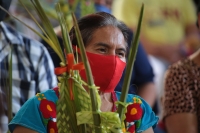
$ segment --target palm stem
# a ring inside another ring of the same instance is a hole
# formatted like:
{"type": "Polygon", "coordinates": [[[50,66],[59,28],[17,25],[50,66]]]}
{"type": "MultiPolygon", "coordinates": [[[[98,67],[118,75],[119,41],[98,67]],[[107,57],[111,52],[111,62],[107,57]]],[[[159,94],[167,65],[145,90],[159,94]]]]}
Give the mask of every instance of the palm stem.
{"type": "MultiPolygon", "coordinates": [[[[95,86],[94,83],[91,70],[86,54],[84,45],[80,31],[78,26],[77,21],[74,14],[72,14],[73,19],[74,23],[74,27],[77,39],[78,39],[78,45],[80,49],[81,53],[81,56],[82,60],[84,63],[88,84],[90,87],[94,87],[95,86]]],[[[98,91],[92,88],[89,88],[90,92],[89,92],[90,94],[92,106],[92,111],[96,113],[93,114],[94,123],[95,133],[100,133],[102,132],[100,126],[100,117],[98,113],[99,112],[97,99],[96,96],[96,91],[98,91]]]]}
{"type": "MultiPolygon", "coordinates": [[[[122,88],[122,94],[121,92],[120,102],[125,103],[126,101],[127,96],[129,88],[131,76],[134,64],[136,57],[138,47],[139,43],[137,42],[139,42],[139,38],[141,26],[143,13],[144,7],[143,3],[141,9],[138,23],[136,32],[134,40],[132,42],[129,55],[128,57],[128,61],[126,69],[125,76],[122,88]]],[[[119,113],[119,118],[120,116],[121,121],[123,121],[123,114],[125,113],[124,110],[125,107],[119,103],[117,112],[119,113]]]]}

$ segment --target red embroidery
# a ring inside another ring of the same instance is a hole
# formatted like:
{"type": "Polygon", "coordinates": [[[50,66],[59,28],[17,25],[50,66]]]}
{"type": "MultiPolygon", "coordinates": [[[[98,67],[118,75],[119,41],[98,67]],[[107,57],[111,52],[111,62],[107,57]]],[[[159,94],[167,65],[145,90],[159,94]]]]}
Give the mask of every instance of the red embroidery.
{"type": "Polygon", "coordinates": [[[58,131],[57,127],[56,122],[55,122],[51,120],[48,122],[47,128],[47,132],[50,133],[58,133],[58,131]]]}
{"type": "Polygon", "coordinates": [[[126,119],[127,122],[131,122],[141,119],[143,112],[143,111],[140,104],[138,103],[132,103],[134,104],[130,104],[127,108],[126,119]]]}
{"type": "Polygon", "coordinates": [[[133,125],[129,128],[128,129],[127,131],[131,133],[135,133],[135,125],[133,125]]]}
{"type": "Polygon", "coordinates": [[[126,118],[127,130],[131,133],[135,133],[135,130],[139,127],[141,123],[141,119],[143,114],[143,111],[141,107],[141,100],[138,98],[133,98],[133,103],[129,105],[128,105],[127,109],[126,118]]]}
{"type": "Polygon", "coordinates": [[[112,101],[113,103],[112,112],[115,112],[117,109],[115,102],[118,100],[115,92],[111,92],[112,101]]]}
{"type": "Polygon", "coordinates": [[[59,89],[60,88],[56,87],[52,89],[55,91],[55,92],[58,98],[59,98],[59,89]]]}
{"type": "Polygon", "coordinates": [[[54,102],[46,100],[47,99],[43,99],[43,101],[42,99],[39,107],[43,116],[43,117],[47,119],[48,118],[56,118],[56,106],[54,102]]]}

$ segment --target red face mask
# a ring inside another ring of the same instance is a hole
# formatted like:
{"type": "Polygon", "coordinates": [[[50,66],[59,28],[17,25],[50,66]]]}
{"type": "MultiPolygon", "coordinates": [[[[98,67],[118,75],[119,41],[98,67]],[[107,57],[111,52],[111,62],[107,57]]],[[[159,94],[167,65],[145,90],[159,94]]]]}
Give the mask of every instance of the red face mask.
{"type": "MultiPolygon", "coordinates": [[[[94,82],[96,86],[100,87],[99,91],[100,90],[102,92],[113,92],[121,77],[126,64],[126,63],[122,61],[116,56],[112,55],[106,56],[92,53],[86,52],[90,65],[92,71],[94,82]]],[[[83,80],[86,81],[86,75],[85,70],[80,71],[80,73],[83,80]]]]}

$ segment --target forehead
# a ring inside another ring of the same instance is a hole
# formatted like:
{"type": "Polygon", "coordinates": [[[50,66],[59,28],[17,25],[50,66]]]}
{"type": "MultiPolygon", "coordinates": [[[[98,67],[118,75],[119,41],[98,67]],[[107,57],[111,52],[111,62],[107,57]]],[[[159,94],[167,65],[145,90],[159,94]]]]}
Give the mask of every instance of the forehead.
{"type": "Polygon", "coordinates": [[[104,27],[103,27],[96,29],[93,33],[91,37],[91,39],[88,44],[93,45],[91,44],[98,43],[98,42],[105,43],[111,45],[115,45],[120,46],[127,47],[127,43],[126,42],[123,34],[117,27],[111,26],[106,26],[104,27]]]}

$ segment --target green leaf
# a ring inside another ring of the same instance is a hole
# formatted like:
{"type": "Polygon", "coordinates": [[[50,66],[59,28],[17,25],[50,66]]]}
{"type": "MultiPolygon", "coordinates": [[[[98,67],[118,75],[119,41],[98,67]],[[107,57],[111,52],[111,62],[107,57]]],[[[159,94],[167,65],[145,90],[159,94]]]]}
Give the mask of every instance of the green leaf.
{"type": "Polygon", "coordinates": [[[73,21],[74,23],[74,27],[76,35],[78,41],[78,45],[80,49],[80,51],[81,57],[85,67],[86,75],[89,87],[89,92],[91,100],[92,106],[92,111],[95,113],[93,114],[94,122],[95,131],[96,133],[100,133],[102,132],[100,127],[100,123],[101,123],[100,119],[100,115],[98,114],[100,109],[98,108],[100,107],[98,102],[97,100],[99,96],[97,90],[93,88],[95,88],[94,81],[93,79],[91,70],[89,62],[86,55],[85,48],[82,38],[76,18],[74,14],[72,14],[73,21]]]}
{"type": "Polygon", "coordinates": [[[62,35],[64,47],[66,51],[66,54],[71,53],[73,53],[72,47],[70,39],[68,30],[67,29],[67,25],[66,25],[67,23],[64,17],[64,13],[63,15],[60,5],[60,3],[57,3],[56,6],[56,10],[58,15],[58,19],[60,23],[62,35]]]}
{"type": "Polygon", "coordinates": [[[53,28],[53,27],[46,15],[43,9],[38,0],[31,0],[32,3],[34,7],[37,12],[38,15],[45,30],[47,34],[47,35],[52,43],[53,43],[54,46],[54,50],[57,54],[63,63],[64,62],[65,62],[64,54],[59,43],[57,36],[54,31],[53,28]]]}
{"type": "Polygon", "coordinates": [[[8,70],[9,74],[9,93],[8,98],[9,96],[8,105],[9,105],[8,108],[8,117],[9,123],[11,121],[13,117],[12,112],[12,76],[13,78],[12,73],[12,53],[13,49],[11,45],[11,51],[9,63],[9,72],[8,70]]]}
{"type": "MultiPolygon", "coordinates": [[[[130,81],[131,77],[134,64],[136,56],[139,43],[139,38],[141,26],[143,14],[144,9],[144,5],[143,3],[141,9],[138,23],[136,33],[134,38],[133,36],[134,40],[133,40],[130,48],[130,52],[128,57],[128,61],[125,73],[124,81],[122,87],[122,91],[120,99],[120,102],[125,103],[126,101],[127,96],[130,84],[130,81]]],[[[123,119],[123,116],[125,112],[123,112],[124,108],[123,110],[124,106],[120,104],[119,103],[117,112],[119,113],[119,118],[120,116],[121,121],[125,121],[123,119]]]]}

